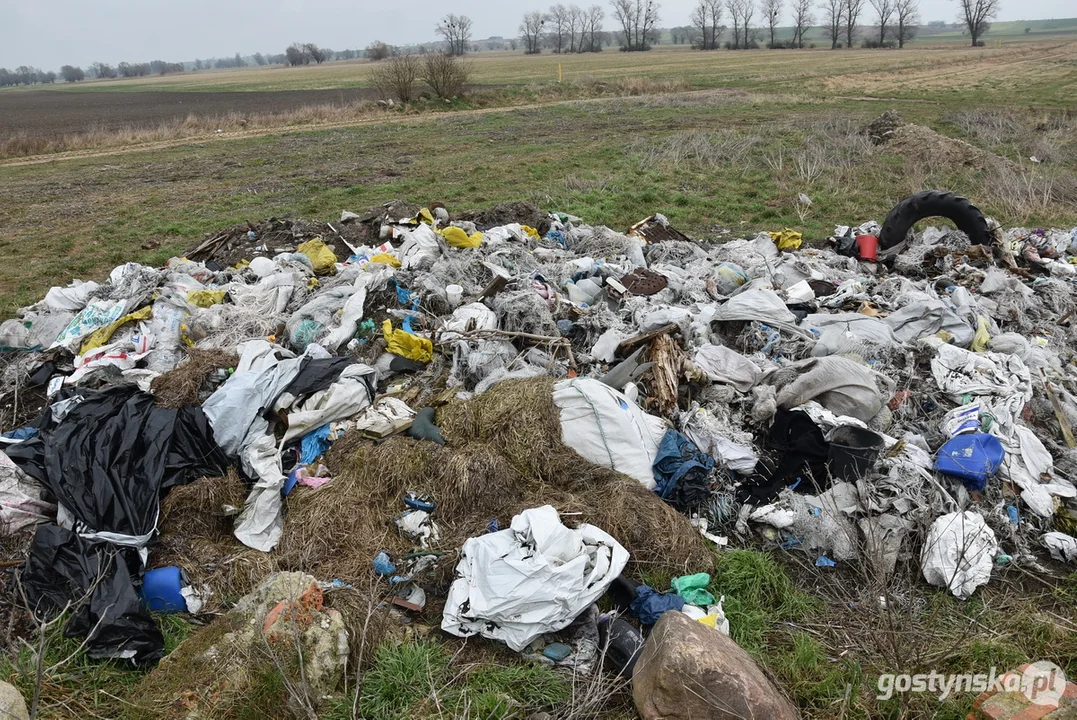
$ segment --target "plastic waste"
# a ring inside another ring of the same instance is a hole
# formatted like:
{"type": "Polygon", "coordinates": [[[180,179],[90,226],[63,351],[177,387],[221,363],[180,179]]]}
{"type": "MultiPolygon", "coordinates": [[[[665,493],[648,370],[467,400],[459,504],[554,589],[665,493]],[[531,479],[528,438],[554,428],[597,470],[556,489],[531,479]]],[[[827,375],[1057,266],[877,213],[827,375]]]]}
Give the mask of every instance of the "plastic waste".
{"type": "Polygon", "coordinates": [[[319,237],[300,244],[296,251],[308,257],[316,275],[330,275],[335,273],[336,255],[319,237]]]}
{"type": "Polygon", "coordinates": [[[960,478],[969,490],[984,491],[988,480],[997,473],[1002,464],[1005,454],[1002,444],[997,437],[984,433],[974,432],[956,436],[943,445],[936,458],[935,468],[938,472],[960,478]]]}
{"type": "Polygon", "coordinates": [[[671,588],[690,605],[705,606],[714,603],[715,597],[706,589],[710,582],[710,575],[706,573],[699,573],[691,575],[676,577],[671,580],[671,588]]]}
{"type": "Polygon", "coordinates": [[[401,329],[393,329],[391,321],[387,318],[383,323],[383,333],[386,339],[388,352],[422,363],[429,363],[433,358],[433,345],[430,340],[416,336],[401,329]]]}

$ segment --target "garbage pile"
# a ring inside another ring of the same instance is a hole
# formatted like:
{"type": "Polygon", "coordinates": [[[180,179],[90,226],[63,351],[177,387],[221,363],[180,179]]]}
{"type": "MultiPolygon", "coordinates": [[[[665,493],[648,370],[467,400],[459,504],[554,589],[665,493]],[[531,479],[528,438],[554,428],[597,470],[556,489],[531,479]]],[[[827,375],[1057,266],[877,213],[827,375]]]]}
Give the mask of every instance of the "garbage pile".
{"type": "MultiPolygon", "coordinates": [[[[37,528],[22,575],[29,601],[41,611],[78,607],[66,630],[87,640],[92,657],[156,661],[165,647],[147,607],[195,610],[203,599],[174,571],[169,589],[146,594],[160,583],[153,552],[163,498],[171,488],[238,468],[247,496],[233,517],[235,538],[250,549],[272,554],[280,542],[292,493],[322,493],[341,469],[326,463],[326,451],[342,438],[369,443],[400,436],[444,447],[438,409],[449,399],[479,398],[511,381],[550,378],[563,443],[589,462],[627,476],[685,517],[716,548],[758,537],[809,553],[819,568],[864,561],[886,576],[902,558],[916,558],[925,580],[965,599],[990,580],[994,566],[1077,560],[1077,441],[1077,370],[1073,363],[1077,230],[1002,229],[990,223],[990,244],[972,244],[966,233],[931,227],[886,249],[878,223],[838,226],[829,240],[811,245],[789,228],[714,245],[690,239],[657,213],[623,233],[519,202],[455,217],[444,207],[395,202],[324,225],[277,219],[223,231],[161,268],[124,263],[103,283],[75,280],[0,325],[0,346],[5,352],[0,508],[3,533],[37,528]]],[[[514,516],[508,528],[477,526],[462,547],[440,547],[438,499],[409,495],[395,525],[417,548],[407,559],[380,555],[363,562],[399,589],[397,607],[419,611],[428,593],[421,579],[443,550],[459,551],[454,580],[444,597],[443,630],[458,635],[482,634],[555,663],[588,663],[586,631],[568,649],[540,650],[542,636],[576,627],[600,595],[620,591],[621,605],[647,625],[672,608],[728,633],[728,622],[705,574],[680,576],[666,593],[623,577],[630,553],[622,537],[541,503],[514,516]]]]}

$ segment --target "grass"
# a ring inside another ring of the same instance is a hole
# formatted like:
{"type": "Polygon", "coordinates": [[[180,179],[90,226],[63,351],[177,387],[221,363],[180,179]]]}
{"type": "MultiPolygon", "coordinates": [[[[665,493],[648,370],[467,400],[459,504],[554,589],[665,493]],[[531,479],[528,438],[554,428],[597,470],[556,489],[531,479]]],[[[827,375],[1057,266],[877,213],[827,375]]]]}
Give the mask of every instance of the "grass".
{"type": "MultiPolygon", "coordinates": [[[[47,627],[42,666],[46,671],[42,678],[38,718],[103,717],[113,718],[125,713],[128,694],[144,675],[144,671],[118,662],[93,660],[80,650],[81,640],[63,636],[64,620],[60,620],[47,627]]],[[[37,638],[32,638],[32,645],[22,644],[14,654],[0,654],[0,678],[14,685],[26,700],[30,709],[37,677],[37,638]]],[[[170,652],[197,629],[184,618],[176,615],[155,615],[164,637],[166,652],[170,652]]]]}
{"type": "MultiPolygon", "coordinates": [[[[357,708],[358,717],[373,720],[388,720],[438,716],[490,718],[526,717],[529,713],[553,709],[568,699],[571,691],[569,679],[544,665],[514,663],[502,665],[484,664],[454,664],[445,646],[431,641],[421,640],[396,644],[383,644],[376,651],[372,668],[363,677],[357,708]]],[[[341,698],[320,715],[325,720],[348,720],[352,719],[352,698],[341,698]]]]}

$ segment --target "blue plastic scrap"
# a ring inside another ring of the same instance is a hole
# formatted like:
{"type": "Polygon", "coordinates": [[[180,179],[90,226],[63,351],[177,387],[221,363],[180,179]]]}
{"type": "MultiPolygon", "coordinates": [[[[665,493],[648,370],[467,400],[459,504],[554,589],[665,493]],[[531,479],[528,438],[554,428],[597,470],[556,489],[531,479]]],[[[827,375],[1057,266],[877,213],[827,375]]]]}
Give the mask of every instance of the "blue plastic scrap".
{"type": "Polygon", "coordinates": [[[549,659],[558,662],[562,661],[572,654],[572,648],[564,643],[552,643],[543,648],[543,655],[549,659]]]}
{"type": "Polygon", "coordinates": [[[1015,526],[1019,526],[1020,522],[1019,512],[1015,506],[1011,505],[1006,507],[1007,516],[1010,522],[1015,526]]]}
{"type": "Polygon", "coordinates": [[[630,605],[629,612],[636,617],[645,625],[652,625],[656,623],[661,615],[670,610],[680,611],[686,602],[682,597],[674,593],[663,594],[646,585],[639,585],[637,589],[637,595],[630,605]]]}
{"type": "Polygon", "coordinates": [[[381,552],[374,558],[373,563],[374,569],[377,574],[381,576],[388,576],[395,572],[396,568],[394,564],[392,563],[389,555],[385,552],[381,552]]]}
{"type": "Polygon", "coordinates": [[[824,555],[822,555],[817,558],[815,565],[818,567],[836,567],[837,563],[824,555]]]}
{"type": "Polygon", "coordinates": [[[665,500],[676,489],[686,475],[693,472],[706,476],[715,468],[714,458],[700,451],[694,443],[678,431],[670,429],[662,438],[653,466],[653,472],[656,483],[655,491],[665,500]]]}
{"type": "Polygon", "coordinates": [[[312,463],[329,449],[331,443],[328,437],[330,433],[330,426],[328,423],[312,431],[302,438],[300,445],[300,464],[307,465],[312,463]]]}
{"type": "Polygon", "coordinates": [[[934,468],[941,473],[960,478],[967,489],[974,491],[983,491],[989,479],[997,473],[1005,456],[1005,452],[1001,443],[995,436],[984,433],[969,433],[953,437],[939,449],[934,468]]]}

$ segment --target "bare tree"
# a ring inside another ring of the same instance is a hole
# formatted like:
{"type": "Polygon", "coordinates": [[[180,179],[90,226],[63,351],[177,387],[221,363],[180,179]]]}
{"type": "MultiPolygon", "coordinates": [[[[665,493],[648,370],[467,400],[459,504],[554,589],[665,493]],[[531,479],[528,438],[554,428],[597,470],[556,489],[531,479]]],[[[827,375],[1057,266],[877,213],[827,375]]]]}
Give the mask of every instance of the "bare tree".
{"type": "Polygon", "coordinates": [[[726,0],[726,7],[730,14],[733,25],[733,40],[732,47],[737,50],[740,46],[740,30],[742,23],[744,0],[726,0]]]}
{"type": "Polygon", "coordinates": [[[569,52],[582,52],[582,36],[583,12],[579,6],[573,4],[568,7],[568,22],[569,52]],[[576,41],[578,32],[580,37],[580,45],[577,47],[576,41]]]}
{"type": "Polygon", "coordinates": [[[412,55],[400,55],[395,57],[389,58],[387,62],[380,64],[371,72],[371,80],[372,84],[386,100],[394,98],[405,104],[411,102],[414,98],[414,86],[419,76],[422,64],[418,56],[412,55]]]}
{"type": "Polygon", "coordinates": [[[614,16],[621,28],[622,38],[622,48],[627,51],[636,51],[649,50],[653,32],[659,17],[658,12],[659,6],[655,0],[610,0],[614,16]]]}
{"type": "Polygon", "coordinates": [[[525,48],[525,54],[533,55],[541,53],[540,45],[543,28],[546,22],[546,17],[542,12],[534,11],[525,14],[519,29],[522,34],[525,48]]]}
{"type": "Polygon", "coordinates": [[[846,47],[851,50],[857,32],[859,19],[864,7],[866,0],[845,0],[844,7],[845,11],[844,18],[844,24],[846,40],[846,47]]]}
{"type": "MultiPolygon", "coordinates": [[[[381,41],[376,41],[368,45],[364,52],[365,57],[373,61],[378,61],[386,59],[390,56],[390,49],[388,45],[381,41]]],[[[402,101],[407,102],[407,100],[402,101]]]]}
{"type": "Polygon", "coordinates": [[[972,47],[976,47],[980,37],[990,29],[990,22],[997,14],[999,10],[999,0],[956,0],[960,5],[960,12],[959,17],[963,22],[971,38],[972,47]]]}
{"type": "Polygon", "coordinates": [[[701,35],[700,44],[700,49],[707,50],[714,50],[718,48],[718,41],[722,28],[718,25],[721,21],[723,8],[721,0],[699,0],[698,4],[694,10],[691,17],[694,27],[698,29],[701,35]]]}
{"type": "Polygon", "coordinates": [[[565,47],[566,41],[569,31],[569,17],[570,13],[569,8],[562,4],[558,4],[550,7],[547,17],[549,20],[549,38],[551,46],[555,53],[560,54],[565,52],[565,47]]]}
{"type": "Polygon", "coordinates": [[[769,29],[769,48],[775,48],[775,31],[779,22],[784,3],[783,0],[761,0],[761,10],[766,17],[769,29]]]}
{"type": "Polygon", "coordinates": [[[885,43],[890,23],[895,11],[895,0],[869,0],[876,12],[878,18],[879,40],[880,47],[882,47],[885,43]]]}
{"type": "Polygon", "coordinates": [[[332,53],[329,49],[321,48],[314,43],[306,43],[304,46],[306,52],[312,60],[313,60],[318,64],[320,64],[329,58],[332,53]]]}
{"type": "Polygon", "coordinates": [[[803,40],[805,31],[813,24],[814,20],[811,10],[812,0],[793,0],[792,6],[794,34],[793,43],[798,48],[804,48],[803,40]]]}
{"type": "Polygon", "coordinates": [[[821,7],[824,13],[824,34],[831,42],[831,49],[836,49],[841,37],[842,26],[845,10],[845,4],[846,0],[823,0],[821,7]]]}
{"type": "Polygon", "coordinates": [[[287,62],[290,66],[306,65],[310,63],[311,58],[308,53],[305,44],[294,43],[286,49],[285,54],[287,62]]]}
{"type": "Polygon", "coordinates": [[[742,0],[741,4],[742,8],[742,22],[744,38],[743,45],[746,49],[750,47],[755,35],[751,28],[751,22],[756,8],[752,0],[742,0]]]}
{"type": "MultiPolygon", "coordinates": [[[[583,25],[587,40],[586,52],[600,52],[602,48],[601,43],[602,26],[605,16],[604,9],[598,4],[590,6],[584,14],[583,25]]],[[[584,49],[581,42],[581,51],[584,51],[584,49]]]]}
{"type": "Polygon", "coordinates": [[[895,6],[895,10],[897,18],[897,39],[899,48],[903,48],[906,43],[913,39],[918,29],[918,0],[896,0],[895,6]]]}
{"type": "Polygon", "coordinates": [[[85,79],[85,73],[81,68],[68,65],[64,65],[60,70],[60,74],[64,81],[69,83],[81,81],[85,79]]]}
{"type": "Polygon", "coordinates": [[[472,28],[472,21],[469,17],[450,13],[439,22],[435,29],[436,33],[442,37],[447,46],[447,54],[455,56],[465,55],[470,43],[472,28]]]}

